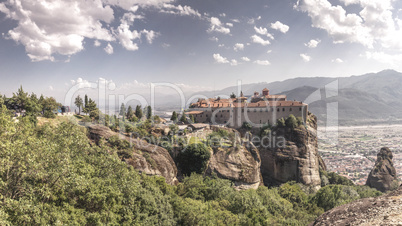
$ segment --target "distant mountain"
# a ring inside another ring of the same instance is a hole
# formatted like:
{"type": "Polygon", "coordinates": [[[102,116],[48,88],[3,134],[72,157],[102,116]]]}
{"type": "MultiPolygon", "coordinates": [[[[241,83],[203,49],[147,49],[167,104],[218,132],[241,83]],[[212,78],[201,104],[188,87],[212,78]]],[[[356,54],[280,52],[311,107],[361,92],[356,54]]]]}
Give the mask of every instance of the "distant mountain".
{"type": "MultiPolygon", "coordinates": [[[[289,100],[297,100],[305,102],[309,104],[309,110],[318,116],[319,121],[324,124],[327,120],[327,115],[333,113],[330,106],[338,105],[338,117],[340,124],[366,123],[383,122],[391,122],[402,118],[402,73],[392,70],[386,70],[376,73],[372,73],[356,76],[332,78],[324,77],[305,78],[303,77],[268,83],[259,83],[242,85],[242,90],[245,95],[251,95],[256,91],[260,92],[264,88],[268,88],[271,94],[286,94],[289,100]]],[[[220,95],[228,95],[233,92],[237,94],[237,87],[233,86],[221,90],[195,93],[209,97],[220,95]]]]}

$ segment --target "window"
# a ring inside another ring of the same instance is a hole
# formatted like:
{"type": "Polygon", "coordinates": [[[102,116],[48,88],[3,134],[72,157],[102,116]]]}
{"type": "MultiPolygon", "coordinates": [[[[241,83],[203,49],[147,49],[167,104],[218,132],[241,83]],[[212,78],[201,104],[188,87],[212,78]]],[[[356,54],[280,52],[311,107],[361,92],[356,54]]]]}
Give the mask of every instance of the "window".
{"type": "Polygon", "coordinates": [[[248,112],[250,112],[249,108],[247,111],[248,112]]]}
{"type": "Polygon", "coordinates": [[[282,111],[285,111],[285,108],[283,108],[282,111]]]}
{"type": "Polygon", "coordinates": [[[244,113],[244,109],[242,109],[242,113],[244,113]]]}
{"type": "Polygon", "coordinates": [[[254,109],[254,112],[256,112],[256,109],[254,109]]]}
{"type": "Polygon", "coordinates": [[[229,112],[229,110],[226,111],[229,112]]]}
{"type": "Polygon", "coordinates": [[[292,108],[290,108],[289,111],[292,111],[292,108]]]}
{"type": "Polygon", "coordinates": [[[266,110],[265,108],[265,112],[268,112],[268,107],[266,110]]]}
{"type": "Polygon", "coordinates": [[[303,109],[300,107],[299,110],[300,111],[303,109]]]}
{"type": "Polygon", "coordinates": [[[221,119],[223,117],[222,113],[221,115],[221,119]]]}
{"type": "Polygon", "coordinates": [[[260,112],[263,112],[262,108],[261,110],[260,108],[260,112]]]}
{"type": "Polygon", "coordinates": [[[277,108],[277,112],[281,111],[279,110],[281,109],[277,108]]]}

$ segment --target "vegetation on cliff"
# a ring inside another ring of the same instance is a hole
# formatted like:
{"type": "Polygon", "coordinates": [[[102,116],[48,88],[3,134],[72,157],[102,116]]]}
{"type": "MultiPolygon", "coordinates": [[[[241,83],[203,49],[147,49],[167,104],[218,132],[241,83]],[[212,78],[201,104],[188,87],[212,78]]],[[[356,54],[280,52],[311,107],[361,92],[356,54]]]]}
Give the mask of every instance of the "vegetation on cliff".
{"type": "MultiPolygon", "coordinates": [[[[96,143],[89,139],[85,128],[68,121],[55,125],[50,123],[35,123],[28,117],[20,117],[15,121],[1,100],[0,103],[0,225],[22,225],[55,224],[84,225],[116,224],[135,225],[192,225],[196,224],[239,225],[305,225],[312,221],[327,209],[359,198],[378,195],[379,193],[370,188],[346,185],[327,185],[316,193],[311,193],[305,186],[291,182],[286,183],[281,186],[269,188],[262,186],[255,190],[236,191],[232,181],[218,178],[216,176],[206,177],[202,175],[190,165],[182,182],[174,187],[166,183],[165,178],[156,176],[147,176],[136,171],[133,167],[122,160],[132,157],[135,153],[129,143],[112,136],[106,143],[101,139],[96,143]]],[[[209,147],[190,149],[185,158],[191,159],[202,168],[209,157],[207,153],[209,147]]],[[[133,125],[133,130],[151,135],[149,119],[133,125]]],[[[126,125],[115,122],[120,119],[112,117],[104,117],[109,127],[126,125]]],[[[229,135],[219,129],[216,133],[222,136],[229,135]]],[[[147,162],[149,157],[143,152],[143,156],[147,162]]],[[[90,121],[102,119],[91,118],[90,121]]]]}

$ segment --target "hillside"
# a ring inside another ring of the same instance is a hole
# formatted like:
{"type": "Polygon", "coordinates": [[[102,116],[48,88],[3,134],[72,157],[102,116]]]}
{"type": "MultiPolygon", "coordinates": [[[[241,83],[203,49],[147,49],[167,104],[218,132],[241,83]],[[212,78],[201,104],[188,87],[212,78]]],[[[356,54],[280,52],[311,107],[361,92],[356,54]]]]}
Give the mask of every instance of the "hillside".
{"type": "MultiPolygon", "coordinates": [[[[313,114],[317,115],[320,124],[326,123],[327,117],[327,103],[338,103],[338,114],[340,125],[344,124],[348,125],[353,124],[369,123],[394,122],[402,118],[402,88],[402,73],[392,70],[385,70],[377,73],[370,73],[357,76],[327,78],[329,77],[315,77],[313,78],[303,77],[268,83],[258,83],[242,85],[242,90],[245,95],[252,95],[254,91],[260,91],[265,87],[269,89],[271,94],[283,94],[287,95],[289,100],[299,100],[309,104],[309,109],[313,114]]],[[[212,92],[201,92],[196,94],[202,94],[210,97],[216,95],[237,93],[237,87],[233,86],[224,89],[212,92]]]]}

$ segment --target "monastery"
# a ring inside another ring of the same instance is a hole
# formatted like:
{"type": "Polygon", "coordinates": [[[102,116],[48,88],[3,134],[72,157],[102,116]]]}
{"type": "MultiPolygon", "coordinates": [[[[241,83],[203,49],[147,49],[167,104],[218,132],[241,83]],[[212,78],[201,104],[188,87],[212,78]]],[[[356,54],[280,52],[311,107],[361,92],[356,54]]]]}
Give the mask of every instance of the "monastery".
{"type": "Polygon", "coordinates": [[[207,123],[221,125],[225,125],[234,128],[238,128],[242,126],[244,122],[249,122],[254,127],[261,127],[268,124],[274,125],[278,119],[287,117],[292,114],[296,117],[301,117],[305,123],[308,110],[308,105],[299,101],[288,101],[286,95],[269,95],[269,89],[263,89],[261,95],[259,92],[255,92],[253,96],[249,98],[243,96],[241,92],[240,97],[234,98],[222,99],[218,98],[200,99],[197,102],[190,105],[187,115],[194,115],[195,123],[207,123]]]}

